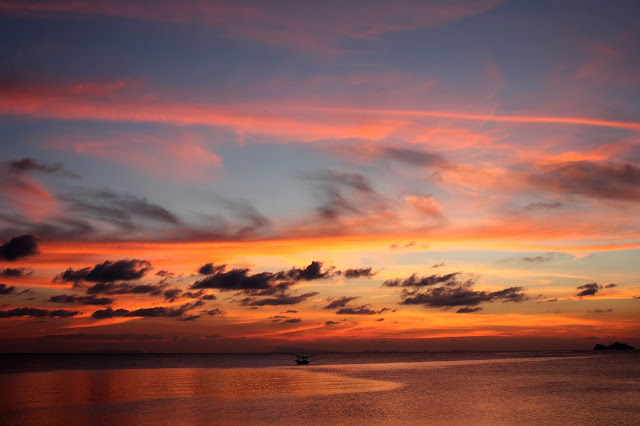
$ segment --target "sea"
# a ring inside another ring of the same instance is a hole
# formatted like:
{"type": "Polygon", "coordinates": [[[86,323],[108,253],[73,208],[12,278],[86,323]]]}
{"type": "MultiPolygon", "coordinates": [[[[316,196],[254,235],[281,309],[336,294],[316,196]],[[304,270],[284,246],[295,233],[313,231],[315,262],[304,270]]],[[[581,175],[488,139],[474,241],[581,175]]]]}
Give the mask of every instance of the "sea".
{"type": "Polygon", "coordinates": [[[311,364],[297,366],[292,354],[0,354],[0,425],[82,425],[86,424],[135,425],[225,424],[345,425],[640,425],[640,351],[571,352],[319,353],[309,358],[311,364]]]}

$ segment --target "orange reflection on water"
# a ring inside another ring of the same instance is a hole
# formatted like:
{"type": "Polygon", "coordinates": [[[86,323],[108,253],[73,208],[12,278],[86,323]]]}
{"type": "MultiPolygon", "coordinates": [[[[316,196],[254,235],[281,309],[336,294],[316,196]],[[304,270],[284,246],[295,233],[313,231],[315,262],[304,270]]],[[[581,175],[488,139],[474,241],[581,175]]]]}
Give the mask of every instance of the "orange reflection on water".
{"type": "Polygon", "coordinates": [[[207,396],[236,399],[288,395],[319,395],[390,390],[400,387],[397,383],[346,377],[335,374],[293,368],[221,369],[176,368],[169,369],[80,370],[9,374],[3,375],[3,385],[0,391],[0,409],[10,408],[14,409],[56,407],[75,405],[102,404],[187,396],[207,396]]]}

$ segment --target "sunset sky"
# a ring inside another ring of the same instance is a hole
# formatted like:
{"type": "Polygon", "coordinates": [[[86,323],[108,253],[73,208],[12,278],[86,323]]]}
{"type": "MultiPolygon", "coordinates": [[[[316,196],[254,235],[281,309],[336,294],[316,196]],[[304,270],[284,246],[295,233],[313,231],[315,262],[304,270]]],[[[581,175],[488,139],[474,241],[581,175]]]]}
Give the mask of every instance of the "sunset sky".
{"type": "Polygon", "coordinates": [[[620,340],[640,348],[640,2],[485,0],[419,1],[176,1],[0,0],[0,352],[146,351],[161,352],[256,352],[308,350],[387,351],[586,349],[620,340]]]}

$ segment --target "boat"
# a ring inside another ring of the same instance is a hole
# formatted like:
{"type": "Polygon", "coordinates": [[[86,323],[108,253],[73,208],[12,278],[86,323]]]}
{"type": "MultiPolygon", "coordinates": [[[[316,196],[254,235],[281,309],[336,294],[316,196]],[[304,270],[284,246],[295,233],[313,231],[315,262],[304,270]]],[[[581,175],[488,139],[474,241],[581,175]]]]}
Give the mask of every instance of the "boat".
{"type": "Polygon", "coordinates": [[[299,365],[305,365],[309,364],[309,360],[307,359],[311,356],[296,355],[296,364],[299,365]]]}

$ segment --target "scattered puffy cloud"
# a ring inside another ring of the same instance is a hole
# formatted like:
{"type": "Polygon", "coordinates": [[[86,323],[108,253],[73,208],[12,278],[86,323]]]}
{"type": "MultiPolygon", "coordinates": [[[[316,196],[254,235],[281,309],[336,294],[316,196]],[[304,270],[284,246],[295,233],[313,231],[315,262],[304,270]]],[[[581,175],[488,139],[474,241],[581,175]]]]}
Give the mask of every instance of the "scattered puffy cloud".
{"type": "Polygon", "coordinates": [[[0,310],[0,318],[24,317],[45,318],[67,318],[76,316],[81,314],[81,312],[60,309],[56,310],[43,309],[28,307],[22,307],[6,310],[0,310]]]}
{"type": "Polygon", "coordinates": [[[0,269],[0,277],[11,278],[19,278],[31,275],[32,271],[27,268],[21,267],[23,268],[8,268],[0,269]]]}
{"type": "Polygon", "coordinates": [[[0,284],[0,295],[7,295],[15,293],[15,286],[8,286],[5,284],[0,284]]]}
{"type": "Polygon", "coordinates": [[[479,311],[483,309],[484,308],[478,307],[473,308],[471,307],[464,307],[457,310],[456,313],[471,313],[479,311]]]}
{"type": "Polygon", "coordinates": [[[398,279],[386,280],[382,285],[389,287],[420,287],[431,286],[442,283],[446,283],[452,281],[461,273],[456,272],[451,274],[439,275],[435,274],[421,277],[416,274],[414,274],[404,280],[398,279]]]}
{"type": "Polygon", "coordinates": [[[86,296],[68,295],[64,294],[62,295],[51,296],[48,300],[49,302],[58,303],[69,304],[92,305],[108,305],[113,303],[115,299],[103,297],[98,297],[95,295],[86,296]]]}
{"type": "Polygon", "coordinates": [[[301,295],[279,295],[274,297],[264,298],[246,298],[240,301],[239,303],[244,306],[270,306],[289,305],[298,304],[306,301],[310,298],[318,294],[317,292],[309,292],[301,295]]]}
{"type": "Polygon", "coordinates": [[[582,290],[580,292],[575,295],[579,297],[590,296],[595,295],[599,290],[603,288],[602,286],[595,282],[585,284],[577,287],[578,290],[582,290]]]}
{"type": "Polygon", "coordinates": [[[335,312],[339,315],[373,315],[380,314],[387,311],[392,310],[388,308],[374,309],[367,307],[370,305],[364,305],[357,307],[344,307],[335,312]]]}
{"type": "Polygon", "coordinates": [[[13,261],[39,253],[38,242],[38,238],[33,235],[21,235],[12,238],[7,242],[0,246],[0,260],[13,261]]]}
{"type": "Polygon", "coordinates": [[[345,307],[348,303],[358,298],[359,297],[348,297],[344,296],[331,300],[329,304],[324,307],[324,309],[332,309],[345,307]]]}
{"type": "Polygon", "coordinates": [[[164,285],[146,284],[116,283],[107,282],[107,283],[100,282],[87,288],[87,294],[95,295],[98,294],[114,295],[133,294],[140,294],[161,295],[164,285]]]}
{"type": "Polygon", "coordinates": [[[403,280],[399,279],[388,280],[383,283],[384,286],[393,287],[402,287],[400,304],[409,305],[422,305],[429,308],[437,308],[448,309],[453,307],[462,306],[457,313],[468,313],[476,311],[471,308],[483,303],[496,301],[511,302],[522,302],[529,299],[522,287],[511,287],[501,290],[491,292],[487,291],[477,291],[472,288],[475,283],[476,279],[459,280],[461,273],[457,272],[451,274],[420,277],[415,274],[403,280]]]}
{"type": "MultiPolygon", "coordinates": [[[[160,317],[177,318],[183,317],[186,313],[195,309],[203,305],[205,302],[198,301],[185,304],[179,307],[162,307],[142,308],[134,310],[120,309],[115,309],[109,308],[96,311],[91,315],[95,319],[104,319],[120,317],[149,317],[156,318],[160,317]]],[[[182,318],[189,318],[189,320],[194,319],[189,316],[182,318]]]]}
{"type": "Polygon", "coordinates": [[[123,280],[123,281],[136,280],[144,277],[147,272],[152,269],[151,263],[145,260],[131,259],[126,259],[115,261],[106,261],[93,267],[88,267],[77,270],[70,268],[55,277],[53,282],[70,282],[77,283],[81,281],[95,282],[102,283],[123,280]]]}
{"type": "Polygon", "coordinates": [[[344,277],[348,279],[354,279],[362,277],[370,277],[375,276],[377,272],[373,272],[371,267],[367,268],[356,268],[346,269],[343,273],[344,277]]]}

